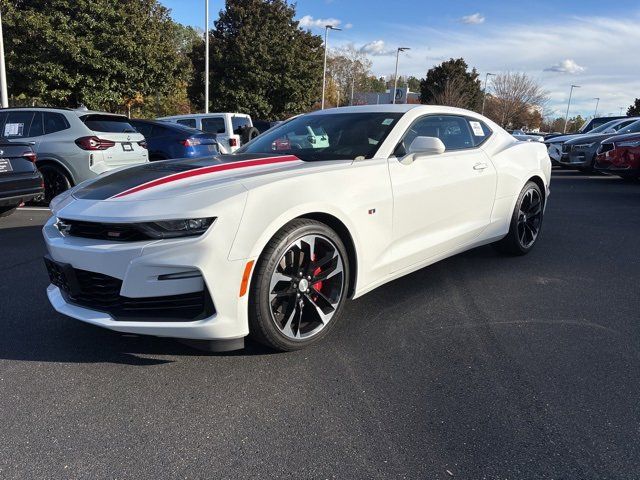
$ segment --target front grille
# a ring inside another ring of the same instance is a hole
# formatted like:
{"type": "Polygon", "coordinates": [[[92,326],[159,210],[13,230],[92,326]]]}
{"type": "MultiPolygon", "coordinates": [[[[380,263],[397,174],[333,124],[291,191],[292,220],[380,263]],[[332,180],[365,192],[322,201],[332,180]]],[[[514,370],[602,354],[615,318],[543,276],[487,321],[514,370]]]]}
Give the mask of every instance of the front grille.
{"type": "Polygon", "coordinates": [[[122,280],[102,274],[73,268],[67,265],[60,264],[49,259],[45,259],[46,266],[52,283],[60,288],[66,300],[70,303],[87,308],[107,313],[116,320],[127,321],[197,321],[211,316],[216,312],[213,303],[207,290],[179,295],[156,297],[130,298],[120,295],[122,280]]]}
{"type": "Polygon", "coordinates": [[[63,219],[58,219],[58,227],[63,234],[72,236],[103,240],[129,242],[147,240],[152,239],[132,224],[125,224],[91,222],[63,219]]]}
{"type": "Polygon", "coordinates": [[[563,144],[562,147],[562,153],[566,153],[567,154],[571,152],[571,146],[566,144],[563,144]]]}

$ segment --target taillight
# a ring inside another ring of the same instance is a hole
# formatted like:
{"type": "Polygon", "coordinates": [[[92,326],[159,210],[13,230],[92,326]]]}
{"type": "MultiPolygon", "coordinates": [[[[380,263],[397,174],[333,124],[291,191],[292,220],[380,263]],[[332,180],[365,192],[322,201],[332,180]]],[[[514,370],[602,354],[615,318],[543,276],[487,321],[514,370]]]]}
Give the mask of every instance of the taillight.
{"type": "Polygon", "coordinates": [[[229,145],[232,147],[236,147],[238,144],[238,142],[236,138],[230,138],[229,141],[229,145]]]}
{"type": "Polygon", "coordinates": [[[84,150],[105,150],[115,146],[115,142],[109,140],[103,139],[93,136],[84,137],[78,138],[75,142],[78,146],[84,150]]]}
{"type": "Polygon", "coordinates": [[[202,144],[201,140],[197,138],[189,138],[179,141],[183,146],[187,147],[196,146],[202,144]]]}
{"type": "Polygon", "coordinates": [[[22,157],[32,162],[33,163],[35,163],[37,159],[37,156],[35,152],[29,151],[24,153],[23,153],[22,157]]]}
{"type": "Polygon", "coordinates": [[[146,149],[148,148],[146,140],[142,140],[142,141],[137,142],[138,145],[143,148],[146,149]]]}

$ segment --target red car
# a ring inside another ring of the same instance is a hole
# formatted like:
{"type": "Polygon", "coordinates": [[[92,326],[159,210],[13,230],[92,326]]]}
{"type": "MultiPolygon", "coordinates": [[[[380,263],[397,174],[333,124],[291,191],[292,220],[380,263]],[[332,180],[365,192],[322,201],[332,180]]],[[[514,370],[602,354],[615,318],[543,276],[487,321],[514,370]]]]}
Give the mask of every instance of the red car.
{"type": "Polygon", "coordinates": [[[624,178],[640,178],[640,134],[635,133],[615,136],[603,141],[598,149],[595,164],[596,170],[617,175],[624,178]]]}

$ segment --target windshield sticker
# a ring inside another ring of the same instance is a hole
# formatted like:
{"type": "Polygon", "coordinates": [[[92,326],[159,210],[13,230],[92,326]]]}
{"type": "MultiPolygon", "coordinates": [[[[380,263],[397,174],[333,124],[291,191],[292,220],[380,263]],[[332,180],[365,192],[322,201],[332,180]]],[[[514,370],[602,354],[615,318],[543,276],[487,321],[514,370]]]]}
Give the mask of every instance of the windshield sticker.
{"type": "Polygon", "coordinates": [[[387,118],[382,122],[382,126],[383,125],[387,126],[392,124],[394,121],[394,119],[390,118],[392,119],[387,118]]]}
{"type": "Polygon", "coordinates": [[[5,137],[10,136],[22,136],[24,131],[24,123],[7,123],[5,126],[4,131],[4,135],[5,137]]]}
{"type": "Polygon", "coordinates": [[[480,123],[473,121],[469,121],[470,124],[474,134],[474,136],[481,137],[485,136],[485,134],[480,123]]]}

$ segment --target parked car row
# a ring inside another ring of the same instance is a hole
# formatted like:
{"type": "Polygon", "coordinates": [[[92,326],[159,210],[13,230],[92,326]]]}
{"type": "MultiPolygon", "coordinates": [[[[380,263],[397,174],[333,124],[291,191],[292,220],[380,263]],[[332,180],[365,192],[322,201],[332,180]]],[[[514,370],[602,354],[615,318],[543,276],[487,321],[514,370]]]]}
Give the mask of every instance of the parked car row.
{"type": "MultiPolygon", "coordinates": [[[[232,153],[262,133],[254,125],[250,116],[238,113],[222,113],[183,115],[153,120],[129,119],[123,115],[92,111],[85,108],[74,109],[39,107],[0,109],[0,138],[6,147],[0,157],[0,214],[7,213],[23,202],[41,199],[47,204],[57,195],[78,184],[113,169],[141,164],[152,161],[180,158],[197,158],[223,153],[232,153]],[[18,191],[12,183],[19,175],[35,172],[39,190],[44,182],[44,191],[18,191]],[[24,150],[33,152],[33,160],[28,165],[19,159],[32,157],[21,155],[24,150]]],[[[272,126],[268,121],[260,125],[266,130],[272,126]]]]}
{"type": "Polygon", "coordinates": [[[635,141],[640,133],[640,117],[625,117],[621,119],[615,119],[601,125],[586,133],[582,133],[552,137],[545,140],[549,156],[553,164],[567,168],[575,168],[586,173],[596,170],[613,173],[627,178],[640,176],[634,171],[636,159],[635,141]],[[620,148],[622,152],[611,153],[620,148]]]}

